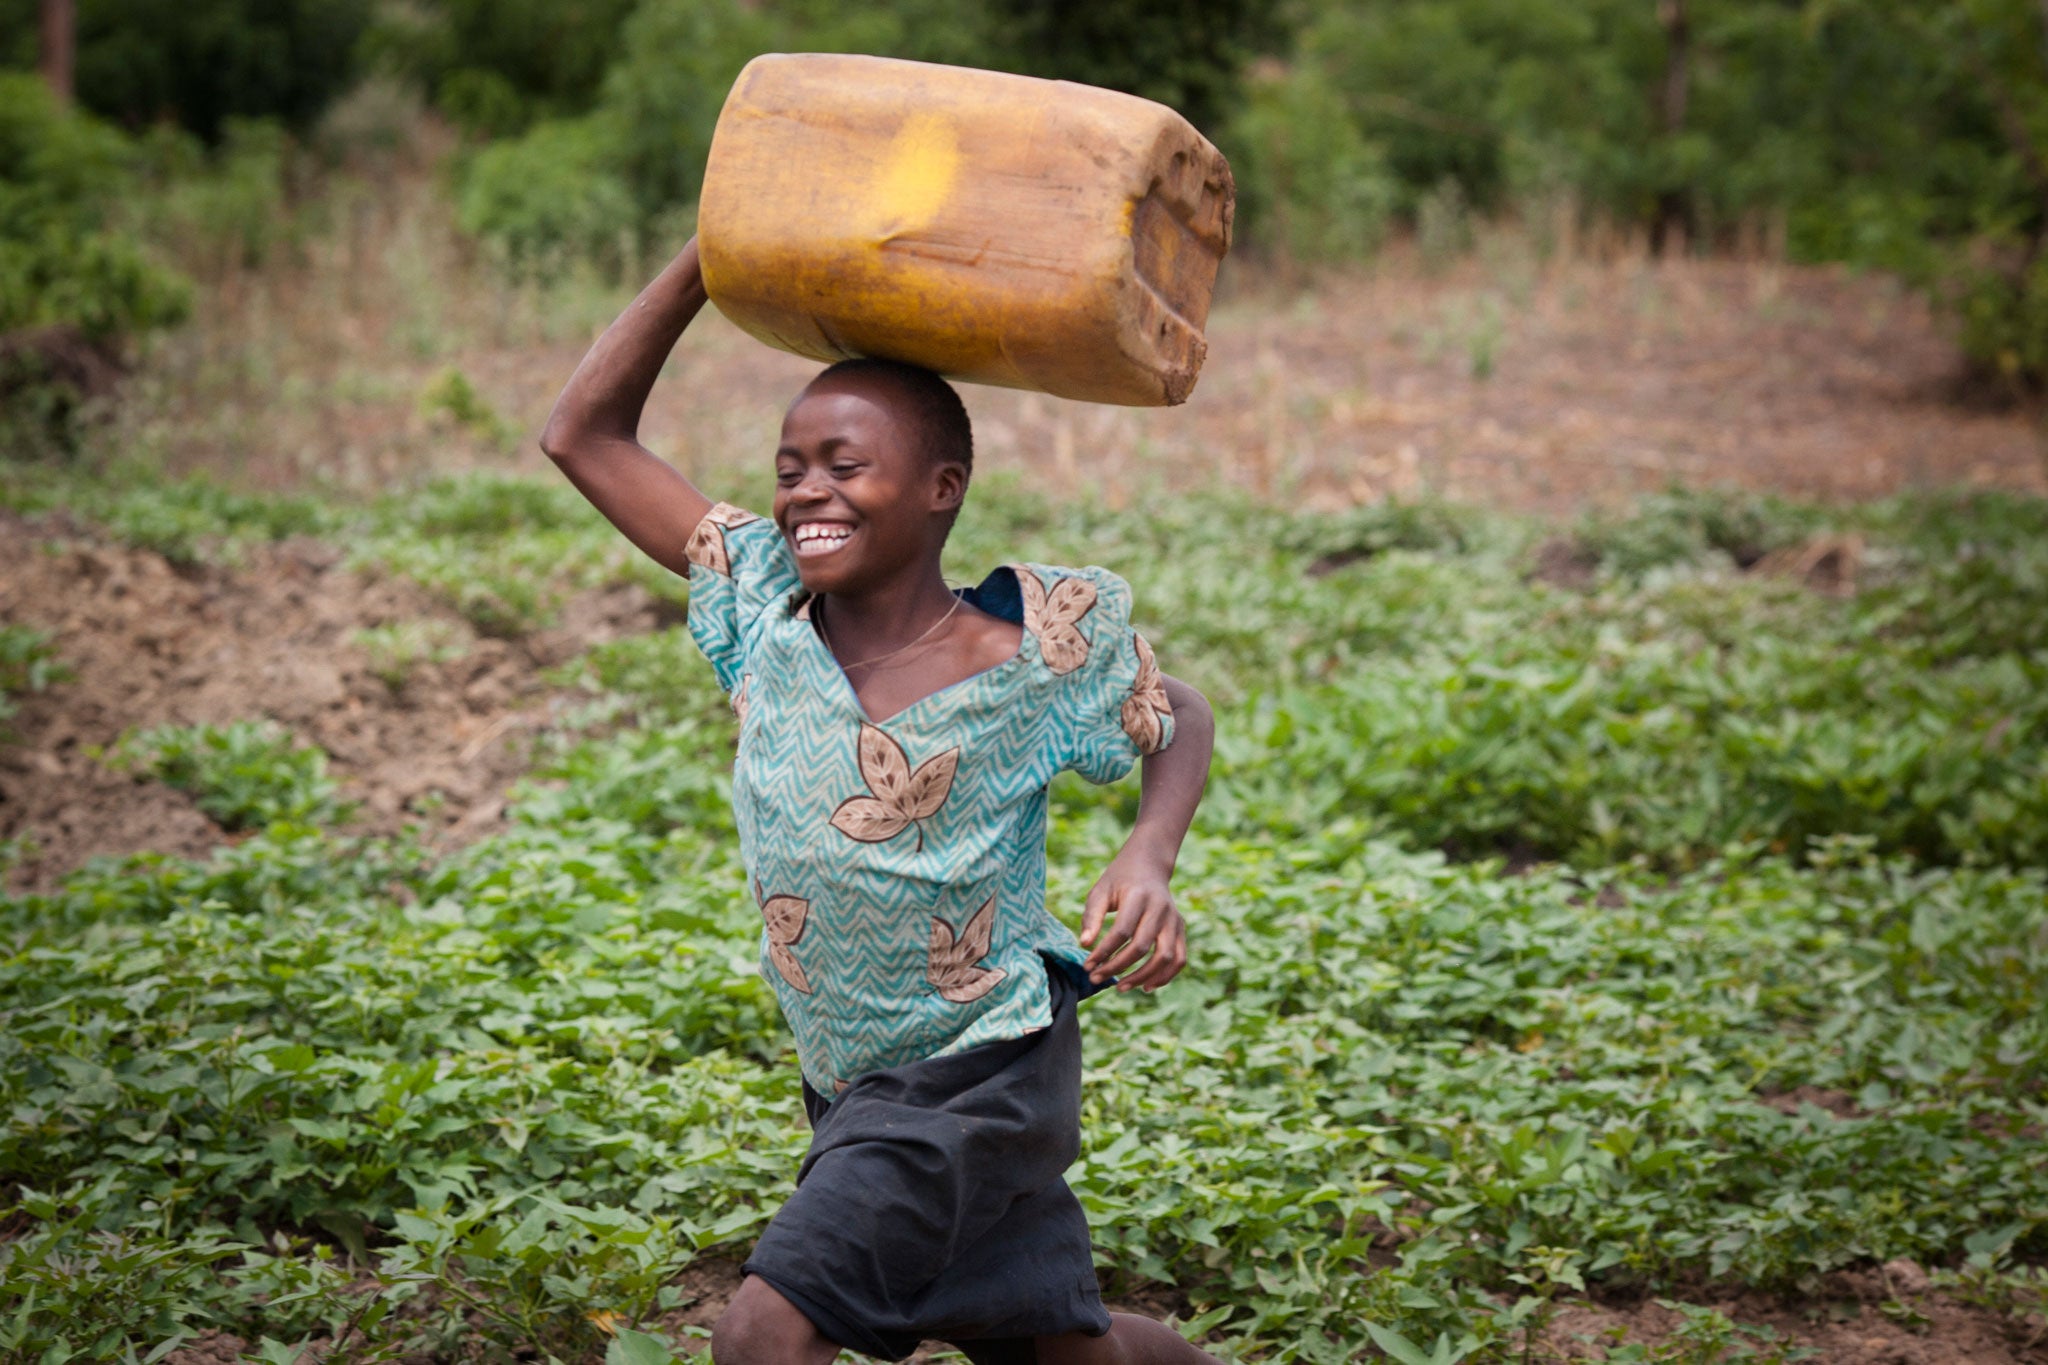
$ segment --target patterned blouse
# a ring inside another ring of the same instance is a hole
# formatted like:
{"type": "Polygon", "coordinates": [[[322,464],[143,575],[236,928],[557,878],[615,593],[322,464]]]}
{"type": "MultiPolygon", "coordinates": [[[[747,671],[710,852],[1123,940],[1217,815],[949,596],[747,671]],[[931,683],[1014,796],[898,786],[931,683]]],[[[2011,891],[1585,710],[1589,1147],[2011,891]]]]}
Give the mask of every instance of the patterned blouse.
{"type": "Polygon", "coordinates": [[[930,694],[878,725],[869,722],[850,683],[811,624],[793,553],[773,522],[719,503],[691,538],[689,626],[741,720],[732,791],[742,853],[764,921],[761,964],[792,1027],[805,1080],[828,1098],[857,1074],[1018,1036],[1051,1024],[1042,953],[1079,967],[1087,953],[1044,905],[1047,784],[1063,768],[1108,783],[1172,741],[1173,718],[1149,644],[1129,627],[1129,587],[1110,571],[1015,564],[996,570],[977,588],[959,590],[968,603],[1024,627],[1019,650],[1009,660],[930,694]]]}

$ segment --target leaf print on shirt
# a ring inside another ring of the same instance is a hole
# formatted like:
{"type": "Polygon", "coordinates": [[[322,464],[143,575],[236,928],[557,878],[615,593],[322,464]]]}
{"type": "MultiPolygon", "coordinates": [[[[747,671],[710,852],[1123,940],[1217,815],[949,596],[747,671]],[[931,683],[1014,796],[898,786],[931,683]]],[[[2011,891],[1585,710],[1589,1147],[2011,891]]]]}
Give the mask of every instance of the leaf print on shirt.
{"type": "Polygon", "coordinates": [[[755,889],[765,920],[771,962],[785,982],[801,993],[810,994],[813,990],[805,970],[794,954],[793,947],[804,937],[811,903],[803,898],[784,895],[766,896],[757,881],[755,889]]]}
{"type": "Polygon", "coordinates": [[[950,794],[960,751],[956,745],[912,769],[901,746],[877,726],[862,723],[858,741],[858,764],[872,794],[850,797],[837,808],[829,822],[847,836],[861,842],[878,843],[894,838],[913,823],[918,828],[916,851],[922,851],[924,832],[922,822],[937,813],[950,794]]]}
{"type": "Polygon", "coordinates": [[[1121,717],[1122,726],[1142,754],[1149,755],[1158,752],[1165,738],[1165,719],[1171,715],[1171,705],[1165,693],[1162,676],[1149,643],[1142,636],[1134,633],[1133,640],[1139,666],[1130,694],[1122,704],[1121,717]]]}
{"type": "Polygon", "coordinates": [[[707,512],[689,537],[685,549],[686,559],[723,576],[732,577],[732,572],[725,537],[725,529],[738,527],[761,519],[757,515],[724,503],[718,503],[707,512]]]}
{"type": "Polygon", "coordinates": [[[1090,643],[1076,625],[1097,603],[1096,585],[1082,577],[1061,578],[1049,594],[1035,572],[1023,565],[1012,566],[1020,587],[1024,612],[1024,628],[1037,638],[1041,655],[1049,671],[1058,676],[1070,673],[1086,662],[1090,643]]]}
{"type": "Polygon", "coordinates": [[[926,979],[944,999],[958,1003],[970,1003],[982,998],[1008,975],[1002,968],[985,968],[975,965],[986,958],[990,948],[996,900],[992,895],[968,920],[957,937],[951,925],[944,918],[933,917],[926,979]]]}

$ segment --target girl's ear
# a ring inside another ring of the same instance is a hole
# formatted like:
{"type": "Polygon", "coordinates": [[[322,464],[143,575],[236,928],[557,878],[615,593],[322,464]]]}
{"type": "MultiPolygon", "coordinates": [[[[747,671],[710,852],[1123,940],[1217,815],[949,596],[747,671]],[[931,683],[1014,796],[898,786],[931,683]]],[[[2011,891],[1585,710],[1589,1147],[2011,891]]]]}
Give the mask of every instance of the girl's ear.
{"type": "Polygon", "coordinates": [[[963,503],[968,483],[967,469],[962,465],[951,461],[939,463],[933,474],[933,494],[932,511],[939,513],[956,513],[963,503]]]}

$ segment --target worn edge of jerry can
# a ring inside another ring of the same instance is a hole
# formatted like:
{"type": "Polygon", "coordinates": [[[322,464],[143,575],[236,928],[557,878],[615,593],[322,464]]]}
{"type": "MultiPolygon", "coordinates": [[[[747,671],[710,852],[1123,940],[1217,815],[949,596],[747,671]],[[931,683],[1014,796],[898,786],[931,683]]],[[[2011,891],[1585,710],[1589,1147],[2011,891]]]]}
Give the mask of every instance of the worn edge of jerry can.
{"type": "Polygon", "coordinates": [[[707,162],[698,223],[707,292],[728,318],[765,343],[822,361],[876,354],[926,366],[957,378],[1112,403],[1158,405],[1183,402],[1200,372],[1208,302],[1231,233],[1234,186],[1222,155],[1176,112],[1151,101],[1089,86],[887,58],[767,53],[748,64],[726,99],[707,162]],[[997,242],[946,236],[948,226],[983,224],[1014,208],[1006,268],[946,285],[945,271],[980,266],[997,242]],[[992,118],[1021,113],[1052,124],[1060,139],[1033,138],[1038,125],[991,127],[992,118]],[[1038,173],[1019,198],[1002,176],[1010,165],[1038,173]],[[976,155],[975,175],[958,176],[962,156],[976,155]],[[803,177],[829,159],[834,174],[803,177]]]}

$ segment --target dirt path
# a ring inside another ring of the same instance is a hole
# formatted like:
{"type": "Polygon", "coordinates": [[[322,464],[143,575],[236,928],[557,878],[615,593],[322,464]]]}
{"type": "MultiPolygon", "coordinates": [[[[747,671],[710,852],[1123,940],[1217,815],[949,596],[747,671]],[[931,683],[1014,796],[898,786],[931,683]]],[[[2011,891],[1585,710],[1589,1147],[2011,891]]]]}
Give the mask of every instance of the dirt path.
{"type": "Polygon", "coordinates": [[[91,856],[153,851],[179,856],[197,855],[229,838],[179,790],[110,768],[94,755],[133,727],[271,718],[328,752],[346,795],[363,803],[355,828],[384,832],[416,819],[441,843],[465,842],[500,824],[506,788],[527,766],[525,739],[555,721],[566,699],[544,686],[539,672],[600,641],[656,628],[669,610],[640,588],[625,586],[583,594],[566,606],[560,626],[517,642],[480,638],[418,587],[344,570],[337,549],[307,541],[262,547],[239,569],[200,567],[181,572],[151,551],[110,544],[76,527],[0,515],[0,620],[45,629],[73,679],[23,699],[0,755],[0,839],[28,836],[35,848],[9,878],[13,890],[43,889],[91,856]],[[460,653],[452,662],[420,662],[396,689],[379,676],[357,638],[358,630],[409,620],[440,622],[460,653]]]}

